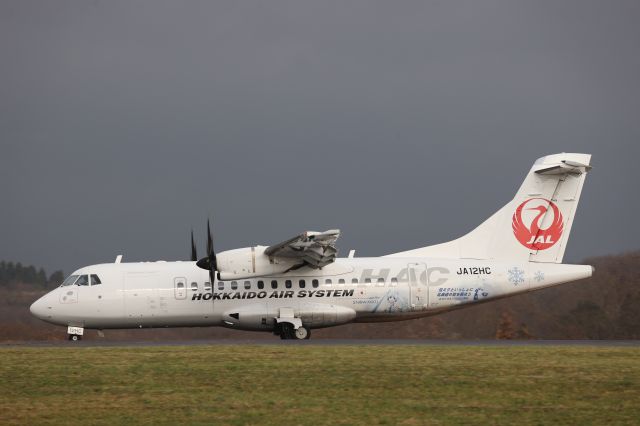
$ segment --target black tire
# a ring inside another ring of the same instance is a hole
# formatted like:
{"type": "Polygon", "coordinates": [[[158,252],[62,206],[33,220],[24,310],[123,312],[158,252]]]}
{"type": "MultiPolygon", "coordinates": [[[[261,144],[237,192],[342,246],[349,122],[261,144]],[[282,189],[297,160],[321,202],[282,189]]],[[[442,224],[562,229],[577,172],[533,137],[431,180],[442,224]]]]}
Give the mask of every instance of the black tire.
{"type": "Polygon", "coordinates": [[[286,340],[294,339],[295,337],[295,331],[292,324],[288,323],[281,323],[281,339],[286,340]]]}
{"type": "Polygon", "coordinates": [[[81,340],[81,336],[74,334],[70,335],[69,336],[69,340],[73,341],[77,341],[81,340]]]}

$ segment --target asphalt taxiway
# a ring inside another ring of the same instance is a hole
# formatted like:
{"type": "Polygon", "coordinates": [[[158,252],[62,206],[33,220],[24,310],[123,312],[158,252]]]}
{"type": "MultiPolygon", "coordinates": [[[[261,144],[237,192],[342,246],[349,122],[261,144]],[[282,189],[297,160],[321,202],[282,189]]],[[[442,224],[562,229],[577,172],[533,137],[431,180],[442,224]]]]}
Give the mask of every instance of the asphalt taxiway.
{"type": "Polygon", "coordinates": [[[64,341],[47,341],[13,342],[0,343],[0,347],[38,347],[42,348],[51,347],[143,347],[166,346],[205,346],[228,345],[263,345],[267,346],[280,345],[329,346],[343,346],[347,345],[370,346],[380,345],[384,346],[405,345],[436,346],[541,346],[583,346],[606,347],[640,347],[640,340],[442,340],[420,339],[314,339],[302,341],[290,340],[275,339],[210,339],[158,341],[116,341],[93,339],[76,342],[64,341]]]}

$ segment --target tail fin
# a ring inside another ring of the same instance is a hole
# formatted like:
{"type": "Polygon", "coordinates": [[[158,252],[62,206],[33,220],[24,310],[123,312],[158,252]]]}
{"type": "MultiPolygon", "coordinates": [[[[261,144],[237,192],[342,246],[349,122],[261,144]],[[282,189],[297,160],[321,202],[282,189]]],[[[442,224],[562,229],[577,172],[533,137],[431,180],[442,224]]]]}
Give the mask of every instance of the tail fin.
{"type": "Polygon", "coordinates": [[[563,258],[571,228],[587,172],[591,169],[590,163],[591,155],[562,153],[542,157],[535,162],[513,200],[468,234],[458,239],[445,243],[389,255],[395,257],[423,257],[510,260],[561,263],[563,258]]]}

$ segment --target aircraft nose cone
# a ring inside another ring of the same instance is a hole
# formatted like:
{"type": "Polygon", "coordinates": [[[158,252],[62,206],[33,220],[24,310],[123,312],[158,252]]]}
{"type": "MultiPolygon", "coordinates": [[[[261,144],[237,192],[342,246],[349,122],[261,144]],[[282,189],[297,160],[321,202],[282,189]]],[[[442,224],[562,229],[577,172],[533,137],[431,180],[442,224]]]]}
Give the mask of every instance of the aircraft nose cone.
{"type": "Polygon", "coordinates": [[[31,314],[40,319],[42,319],[46,314],[46,308],[42,298],[41,298],[37,300],[30,306],[30,310],[31,314]]]}

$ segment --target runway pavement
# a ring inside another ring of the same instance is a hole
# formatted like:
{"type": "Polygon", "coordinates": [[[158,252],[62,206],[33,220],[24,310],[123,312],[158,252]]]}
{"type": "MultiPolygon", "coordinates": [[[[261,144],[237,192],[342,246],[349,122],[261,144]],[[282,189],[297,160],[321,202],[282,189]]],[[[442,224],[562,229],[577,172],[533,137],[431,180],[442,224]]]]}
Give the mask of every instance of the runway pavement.
{"type": "Polygon", "coordinates": [[[166,341],[130,341],[86,340],[78,342],[63,341],[19,342],[0,343],[0,348],[45,347],[146,347],[169,346],[205,346],[228,345],[294,345],[317,346],[372,345],[392,346],[397,345],[446,346],[578,346],[613,347],[640,347],[640,340],[438,340],[416,339],[320,339],[300,341],[274,339],[206,339],[182,341],[178,340],[166,341]]]}

